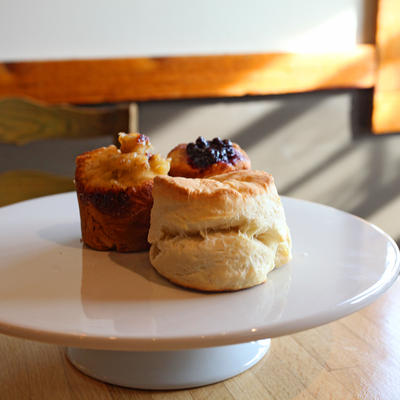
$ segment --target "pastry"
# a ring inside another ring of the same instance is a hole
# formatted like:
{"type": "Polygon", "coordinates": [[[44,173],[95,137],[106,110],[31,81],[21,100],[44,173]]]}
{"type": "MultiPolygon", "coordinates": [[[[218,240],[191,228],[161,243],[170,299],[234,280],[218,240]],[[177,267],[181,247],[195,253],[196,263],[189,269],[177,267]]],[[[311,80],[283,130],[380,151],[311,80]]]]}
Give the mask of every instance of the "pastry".
{"type": "Polygon", "coordinates": [[[153,178],[158,175],[167,175],[169,168],[169,160],[164,159],[158,154],[153,154],[151,145],[148,137],[137,133],[126,134],[120,133],[118,138],[120,145],[119,149],[113,145],[90,151],[78,156],[76,160],[75,183],[78,199],[81,221],[82,238],[83,242],[93,249],[102,250],[116,250],[122,252],[147,250],[149,246],[147,239],[152,203],[152,196],[153,178]]]}
{"type": "Polygon", "coordinates": [[[168,155],[171,160],[171,167],[169,173],[170,176],[178,176],[190,178],[199,178],[211,176],[224,173],[231,171],[251,168],[250,158],[240,146],[227,139],[223,140],[217,137],[210,141],[200,136],[194,143],[180,144],[170,151],[168,155]]]}
{"type": "Polygon", "coordinates": [[[170,281],[185,287],[207,291],[216,291],[237,290],[253,286],[266,281],[268,273],[273,269],[288,262],[291,258],[291,240],[282,204],[271,175],[263,171],[241,170],[202,179],[194,179],[179,177],[161,176],[154,178],[153,196],[154,202],[151,214],[151,222],[148,240],[151,244],[150,253],[150,260],[155,269],[170,281]]]}

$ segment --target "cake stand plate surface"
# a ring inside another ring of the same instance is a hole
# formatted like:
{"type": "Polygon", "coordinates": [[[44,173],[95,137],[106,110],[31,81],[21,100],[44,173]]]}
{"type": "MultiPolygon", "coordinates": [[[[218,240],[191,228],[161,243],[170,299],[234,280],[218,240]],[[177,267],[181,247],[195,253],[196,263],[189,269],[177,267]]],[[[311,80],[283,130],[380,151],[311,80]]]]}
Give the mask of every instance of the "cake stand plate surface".
{"type": "Polygon", "coordinates": [[[246,290],[223,293],[203,293],[184,289],[165,281],[150,265],[147,252],[133,253],[100,252],[86,248],[81,242],[79,213],[75,192],[26,201],[0,209],[0,333],[67,346],[67,354],[72,363],[83,372],[96,378],[124,386],[155,389],[189,387],[215,382],[241,372],[253,365],[266,353],[271,338],[318,326],[352,313],[369,304],[392,285],[399,272],[399,251],[394,241],[378,228],[357,217],[323,205],[289,198],[282,198],[293,241],[293,261],[270,273],[266,283],[246,290]],[[149,373],[146,378],[143,373],[147,366],[149,373]]]}

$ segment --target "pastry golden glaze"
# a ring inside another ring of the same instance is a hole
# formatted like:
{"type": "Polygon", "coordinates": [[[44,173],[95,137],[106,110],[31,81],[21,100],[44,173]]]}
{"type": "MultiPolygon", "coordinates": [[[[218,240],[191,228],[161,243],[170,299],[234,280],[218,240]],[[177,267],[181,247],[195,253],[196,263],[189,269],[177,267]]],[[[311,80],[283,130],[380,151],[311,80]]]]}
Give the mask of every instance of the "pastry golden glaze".
{"type": "Polygon", "coordinates": [[[251,165],[249,157],[239,145],[228,140],[222,141],[219,137],[209,141],[200,136],[194,143],[187,143],[179,144],[169,152],[168,156],[171,160],[171,167],[169,173],[170,176],[178,176],[190,178],[202,178],[225,173],[236,170],[246,169],[250,169],[251,165]],[[190,152],[190,146],[192,146],[192,152],[190,152]]]}
{"type": "Polygon", "coordinates": [[[290,233],[286,223],[283,207],[271,175],[262,171],[241,170],[202,179],[163,176],[154,178],[153,195],[154,203],[151,215],[151,222],[149,234],[150,250],[150,261],[157,271],[172,282],[185,287],[207,291],[237,290],[250,287],[265,282],[268,273],[273,269],[288,262],[291,257],[291,242],[290,233]]]}
{"type": "Polygon", "coordinates": [[[149,245],[147,239],[150,220],[150,211],[153,203],[152,196],[153,178],[158,175],[167,175],[169,168],[169,160],[165,160],[158,154],[151,154],[152,148],[148,137],[135,133],[129,134],[119,133],[120,149],[113,145],[87,152],[77,157],[76,161],[75,182],[80,212],[82,236],[83,242],[92,248],[99,250],[110,250],[114,249],[121,252],[140,251],[148,249],[149,245]]]}

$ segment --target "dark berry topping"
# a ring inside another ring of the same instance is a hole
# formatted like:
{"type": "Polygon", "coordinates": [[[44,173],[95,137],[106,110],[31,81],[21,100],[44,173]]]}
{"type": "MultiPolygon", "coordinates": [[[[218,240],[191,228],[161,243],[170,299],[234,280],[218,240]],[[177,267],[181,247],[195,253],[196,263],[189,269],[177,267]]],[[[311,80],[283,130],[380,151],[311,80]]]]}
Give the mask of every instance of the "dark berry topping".
{"type": "Polygon", "coordinates": [[[228,158],[232,158],[235,157],[236,153],[234,148],[233,147],[229,147],[228,149],[227,147],[226,153],[228,157],[228,158]]]}
{"type": "Polygon", "coordinates": [[[222,140],[218,137],[216,138],[214,138],[211,143],[216,146],[218,147],[222,147],[224,144],[222,140]]]}
{"type": "Polygon", "coordinates": [[[198,148],[203,149],[207,148],[208,146],[208,141],[203,137],[201,136],[197,138],[196,143],[195,143],[198,148]]]}
{"type": "Polygon", "coordinates": [[[233,146],[231,141],[227,139],[223,140],[219,137],[215,138],[208,142],[204,137],[200,136],[194,143],[188,143],[186,149],[190,165],[196,168],[200,168],[204,169],[217,162],[233,163],[240,157],[233,146]]]}
{"type": "Polygon", "coordinates": [[[196,146],[196,144],[194,143],[189,143],[187,146],[187,152],[191,152],[195,150],[196,146]]]}

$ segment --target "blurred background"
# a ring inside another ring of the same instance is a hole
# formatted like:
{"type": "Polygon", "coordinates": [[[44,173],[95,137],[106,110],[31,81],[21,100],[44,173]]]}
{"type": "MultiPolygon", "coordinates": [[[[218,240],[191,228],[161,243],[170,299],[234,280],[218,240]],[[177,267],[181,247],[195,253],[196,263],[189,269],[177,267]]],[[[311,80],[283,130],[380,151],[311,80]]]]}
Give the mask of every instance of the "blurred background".
{"type": "Polygon", "coordinates": [[[137,130],[149,136],[156,150],[164,155],[178,143],[193,141],[197,136],[231,138],[248,152],[254,168],[266,170],[274,175],[279,192],[283,195],[319,202],[353,213],[379,226],[400,243],[400,225],[397,220],[400,209],[400,120],[397,115],[400,110],[400,29],[396,22],[400,16],[400,5],[390,0],[340,0],[333,2],[283,0],[279,2],[266,0],[142,1],[82,1],[57,2],[46,0],[2,0],[0,6],[0,206],[25,199],[72,190],[76,156],[82,152],[113,143],[119,131],[137,130]]]}

